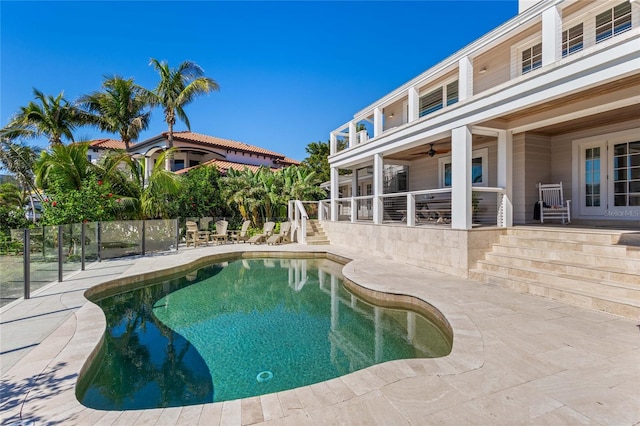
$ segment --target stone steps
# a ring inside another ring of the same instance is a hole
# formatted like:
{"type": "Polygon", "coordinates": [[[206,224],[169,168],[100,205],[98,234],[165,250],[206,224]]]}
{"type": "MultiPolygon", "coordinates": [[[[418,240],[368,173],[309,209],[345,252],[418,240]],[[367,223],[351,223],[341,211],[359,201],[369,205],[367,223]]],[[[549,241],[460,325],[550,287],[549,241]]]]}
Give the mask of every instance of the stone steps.
{"type": "Polygon", "coordinates": [[[515,290],[552,298],[574,305],[605,311],[614,314],[640,320],[640,251],[639,247],[618,244],[619,241],[631,241],[619,232],[597,232],[580,230],[513,228],[508,230],[477,265],[469,274],[470,278],[510,288],[515,290]]]}
{"type": "Polygon", "coordinates": [[[318,220],[307,220],[307,226],[306,245],[326,245],[331,244],[327,236],[318,220]]]}

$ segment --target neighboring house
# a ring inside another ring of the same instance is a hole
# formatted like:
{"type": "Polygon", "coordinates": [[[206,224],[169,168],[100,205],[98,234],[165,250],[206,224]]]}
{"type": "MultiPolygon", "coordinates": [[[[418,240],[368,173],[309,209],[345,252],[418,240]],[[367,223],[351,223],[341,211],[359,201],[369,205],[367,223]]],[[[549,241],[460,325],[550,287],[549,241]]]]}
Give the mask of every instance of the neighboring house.
{"type": "MultiPolygon", "coordinates": [[[[174,146],[177,151],[174,156],[174,171],[180,173],[201,165],[215,165],[224,175],[230,167],[242,171],[245,167],[256,171],[261,165],[273,169],[279,169],[287,166],[300,164],[298,161],[288,158],[282,154],[259,147],[241,142],[190,132],[184,131],[182,132],[174,132],[174,146]]],[[[135,158],[144,163],[149,174],[158,157],[168,146],[167,132],[164,133],[140,142],[130,145],[129,152],[135,158]]],[[[96,161],[109,149],[124,149],[124,142],[108,139],[102,139],[90,142],[89,156],[90,161],[96,161]]]]}
{"type": "Polygon", "coordinates": [[[109,150],[117,149],[124,150],[125,148],[125,144],[123,141],[105,138],[106,139],[102,139],[94,140],[89,142],[89,147],[87,155],[88,159],[91,163],[96,164],[99,159],[109,150]]]}
{"type": "Polygon", "coordinates": [[[572,220],[617,224],[640,224],[640,0],[607,1],[543,0],[521,2],[520,14],[377,101],[354,114],[353,119],[331,132],[331,204],[328,210],[331,221],[341,221],[341,207],[371,204],[369,217],[374,224],[405,220],[408,226],[416,225],[412,213],[421,200],[448,197],[451,229],[470,230],[476,221],[478,210],[483,212],[486,223],[502,227],[533,222],[535,204],[538,199],[537,183],[563,183],[565,199],[572,199],[572,220]],[[339,176],[338,169],[353,169],[351,190],[344,191],[346,176],[339,176]],[[340,141],[348,143],[344,150],[338,151],[340,141]],[[359,177],[371,175],[367,183],[359,177]],[[369,184],[372,191],[363,190],[369,184]]]}

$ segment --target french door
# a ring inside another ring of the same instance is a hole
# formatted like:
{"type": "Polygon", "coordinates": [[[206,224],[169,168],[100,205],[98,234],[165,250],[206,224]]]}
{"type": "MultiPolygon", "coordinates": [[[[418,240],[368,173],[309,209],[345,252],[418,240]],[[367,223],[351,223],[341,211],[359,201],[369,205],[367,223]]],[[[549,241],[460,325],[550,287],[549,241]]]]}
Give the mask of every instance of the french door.
{"type": "Polygon", "coordinates": [[[640,218],[640,139],[619,138],[611,139],[594,140],[580,144],[580,172],[579,185],[580,211],[581,215],[592,216],[618,217],[627,219],[640,218]]]}

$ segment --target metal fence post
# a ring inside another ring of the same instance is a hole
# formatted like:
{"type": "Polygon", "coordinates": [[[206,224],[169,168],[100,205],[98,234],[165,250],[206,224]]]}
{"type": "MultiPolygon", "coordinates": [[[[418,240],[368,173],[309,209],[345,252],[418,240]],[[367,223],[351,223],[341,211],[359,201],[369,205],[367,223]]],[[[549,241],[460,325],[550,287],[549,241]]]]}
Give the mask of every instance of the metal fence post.
{"type": "Polygon", "coordinates": [[[30,230],[25,227],[23,235],[23,260],[24,286],[23,290],[24,295],[24,299],[30,299],[30,230]]]}
{"type": "Polygon", "coordinates": [[[85,269],[85,237],[86,235],[85,224],[83,221],[81,224],[81,270],[84,271],[85,269]]]}
{"type": "Polygon", "coordinates": [[[176,239],[176,251],[178,251],[179,244],[180,238],[179,219],[179,217],[175,219],[176,239]]]}
{"type": "Polygon", "coordinates": [[[96,226],[96,230],[97,238],[96,237],[97,243],[97,253],[98,261],[101,262],[102,258],[101,237],[101,223],[102,222],[98,221],[96,226]]]}
{"type": "Polygon", "coordinates": [[[145,228],[146,228],[145,224],[145,220],[142,220],[142,224],[141,241],[141,251],[143,256],[145,255],[146,249],[146,232],[145,228]]]}
{"type": "Polygon", "coordinates": [[[58,224],[58,233],[57,237],[58,247],[58,282],[63,282],[63,226],[58,224]]]}

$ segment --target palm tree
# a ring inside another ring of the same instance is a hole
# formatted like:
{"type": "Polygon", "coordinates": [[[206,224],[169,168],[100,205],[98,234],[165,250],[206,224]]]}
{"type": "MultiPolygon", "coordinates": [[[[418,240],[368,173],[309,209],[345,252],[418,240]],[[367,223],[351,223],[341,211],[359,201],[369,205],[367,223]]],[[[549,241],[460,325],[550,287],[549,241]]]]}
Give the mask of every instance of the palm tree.
{"type": "MultiPolygon", "coordinates": [[[[147,184],[142,188],[140,199],[141,210],[143,217],[147,219],[160,218],[169,218],[169,208],[168,197],[177,195],[181,189],[181,176],[177,175],[162,167],[166,156],[173,156],[174,148],[161,153],[150,174],[147,184]]],[[[144,172],[138,175],[144,177],[144,172]]]]}
{"type": "Polygon", "coordinates": [[[101,130],[112,133],[119,133],[120,138],[125,144],[127,151],[130,146],[130,142],[137,140],[140,132],[148,128],[151,113],[143,111],[148,105],[143,96],[144,90],[135,84],[133,79],[125,79],[119,76],[115,76],[111,78],[106,78],[102,85],[103,91],[98,91],[81,97],[79,102],[89,113],[90,122],[95,125],[101,130]]]}
{"type": "MultiPolygon", "coordinates": [[[[35,211],[35,207],[34,196],[42,202],[42,197],[35,184],[34,168],[39,149],[25,145],[12,142],[7,139],[2,139],[0,143],[0,163],[5,169],[14,174],[20,185],[23,192],[32,194],[29,198],[32,211],[35,211]]],[[[32,221],[36,221],[35,214],[32,221]]]]}
{"type": "Polygon", "coordinates": [[[63,98],[63,91],[55,97],[50,95],[46,96],[40,91],[34,88],[34,95],[37,102],[32,101],[25,107],[21,107],[18,113],[13,117],[8,125],[2,130],[3,136],[13,139],[17,137],[28,137],[33,138],[43,136],[47,137],[51,146],[62,145],[62,137],[73,142],[73,132],[78,125],[84,124],[84,117],[80,110],[63,98]]]}
{"type": "Polygon", "coordinates": [[[36,162],[35,166],[36,178],[36,184],[41,188],[46,189],[55,180],[59,183],[60,187],[70,190],[80,190],[84,181],[93,171],[94,167],[87,157],[88,143],[75,143],[67,146],[63,145],[53,145],[50,151],[42,151],[40,157],[36,162]]]}
{"type": "MultiPolygon", "coordinates": [[[[190,124],[184,109],[184,107],[193,101],[196,97],[210,92],[219,90],[219,85],[212,79],[204,76],[204,71],[196,63],[189,61],[184,61],[175,69],[170,68],[168,63],[152,58],[149,63],[159,74],[160,80],[154,91],[146,91],[147,102],[155,106],[162,106],[168,127],[168,149],[173,148],[173,129],[177,118],[184,122],[190,131],[190,124]]],[[[172,156],[166,156],[166,170],[172,170],[172,156]]]]}

